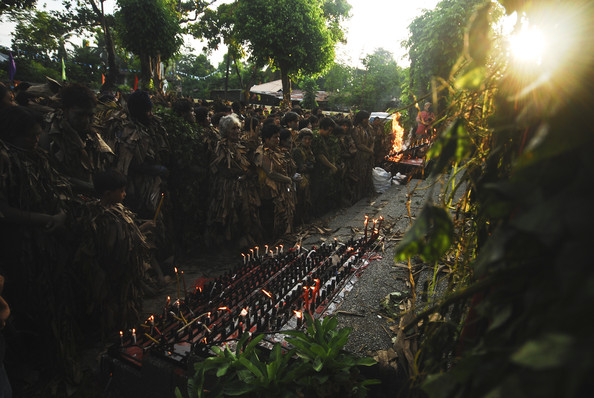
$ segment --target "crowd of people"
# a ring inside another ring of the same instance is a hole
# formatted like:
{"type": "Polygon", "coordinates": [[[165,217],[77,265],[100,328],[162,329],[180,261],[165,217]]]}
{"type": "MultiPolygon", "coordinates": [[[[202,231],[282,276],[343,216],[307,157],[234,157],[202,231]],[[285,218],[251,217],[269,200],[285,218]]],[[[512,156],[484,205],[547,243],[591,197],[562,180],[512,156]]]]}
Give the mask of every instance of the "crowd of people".
{"type": "Polygon", "coordinates": [[[171,271],[171,256],[174,252],[224,247],[238,249],[273,243],[299,226],[334,208],[349,205],[372,192],[371,169],[386,156],[392,141],[381,123],[369,124],[370,113],[361,110],[352,118],[343,115],[325,116],[319,109],[307,110],[296,107],[287,112],[256,106],[218,102],[210,103],[184,98],[153,97],[141,90],[128,95],[95,94],[85,86],[69,83],[54,95],[27,94],[27,85],[15,96],[5,85],[0,86],[0,225],[2,229],[0,273],[6,282],[3,295],[13,312],[5,334],[9,336],[7,363],[11,358],[40,364],[32,358],[54,358],[47,363],[76,379],[77,347],[104,340],[138,323],[143,295],[154,293],[171,271]]]}

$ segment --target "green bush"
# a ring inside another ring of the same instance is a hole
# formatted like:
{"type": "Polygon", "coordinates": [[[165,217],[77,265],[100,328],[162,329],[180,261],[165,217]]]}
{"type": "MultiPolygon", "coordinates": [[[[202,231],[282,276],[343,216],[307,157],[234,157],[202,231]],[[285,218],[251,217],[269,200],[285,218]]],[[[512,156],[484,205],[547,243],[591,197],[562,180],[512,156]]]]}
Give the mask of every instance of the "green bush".
{"type": "MultiPolygon", "coordinates": [[[[223,350],[218,347],[211,347],[216,356],[195,364],[195,374],[188,382],[188,393],[191,398],[237,396],[260,397],[332,397],[336,396],[351,397],[365,397],[367,393],[366,387],[380,382],[374,379],[364,379],[359,372],[358,366],[370,366],[376,364],[372,358],[359,358],[342,350],[348,339],[351,329],[347,327],[336,331],[337,321],[335,317],[327,318],[321,322],[306,314],[307,332],[295,331],[287,331],[282,333],[292,336],[286,340],[294,346],[283,354],[283,346],[277,342],[266,359],[258,346],[265,335],[261,333],[249,342],[250,334],[243,334],[234,353],[228,347],[223,350]]],[[[177,389],[176,396],[182,398],[181,392],[177,389]]]]}

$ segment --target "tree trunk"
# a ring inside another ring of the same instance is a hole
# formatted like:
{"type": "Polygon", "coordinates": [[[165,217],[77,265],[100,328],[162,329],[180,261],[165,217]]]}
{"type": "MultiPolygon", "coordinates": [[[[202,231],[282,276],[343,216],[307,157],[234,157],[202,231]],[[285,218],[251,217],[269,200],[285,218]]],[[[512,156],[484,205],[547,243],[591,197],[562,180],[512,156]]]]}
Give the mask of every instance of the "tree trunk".
{"type": "Polygon", "coordinates": [[[162,56],[158,55],[152,58],[153,68],[153,80],[154,88],[157,93],[162,94],[162,89],[161,68],[161,57],[162,56]]]}
{"type": "Polygon", "coordinates": [[[226,73],[225,78],[224,95],[224,99],[227,100],[228,98],[228,86],[230,70],[230,60],[231,56],[230,55],[230,51],[228,50],[226,62],[226,73]]]}
{"type": "Polygon", "coordinates": [[[104,0],[101,0],[101,8],[98,7],[94,0],[88,0],[92,8],[98,18],[103,30],[105,43],[105,47],[107,58],[107,74],[104,89],[109,90],[116,86],[119,81],[119,71],[116,65],[115,58],[115,50],[110,30],[105,17],[104,8],[104,0]]]}
{"type": "MultiPolygon", "coordinates": [[[[234,55],[233,58],[234,68],[238,77],[240,84],[241,92],[245,93],[245,89],[242,77],[238,66],[236,57],[234,55]]],[[[246,98],[246,106],[248,102],[249,104],[249,98],[246,98]]],[[[240,101],[241,99],[241,94],[240,96],[240,101]]]]}
{"type": "Polygon", "coordinates": [[[152,73],[151,62],[151,56],[144,54],[139,56],[141,64],[141,88],[145,90],[149,88],[152,73]]]}
{"type": "Polygon", "coordinates": [[[283,100],[281,104],[281,110],[283,107],[287,110],[291,108],[291,81],[288,75],[287,66],[283,64],[280,65],[281,72],[281,76],[283,95],[283,100]]]}

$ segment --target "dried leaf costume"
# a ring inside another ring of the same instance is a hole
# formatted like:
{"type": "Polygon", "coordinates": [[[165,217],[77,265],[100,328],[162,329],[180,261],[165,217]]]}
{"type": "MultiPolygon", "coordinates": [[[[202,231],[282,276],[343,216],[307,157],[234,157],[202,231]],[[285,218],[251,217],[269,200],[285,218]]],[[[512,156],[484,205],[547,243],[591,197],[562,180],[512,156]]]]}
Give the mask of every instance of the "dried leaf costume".
{"type": "Polygon", "coordinates": [[[211,234],[211,238],[217,239],[219,233],[227,241],[239,237],[242,232],[250,230],[245,217],[250,211],[247,174],[249,170],[250,164],[246,156],[247,150],[242,144],[223,138],[215,146],[210,167],[211,179],[211,197],[207,221],[211,234]]]}
{"type": "Polygon", "coordinates": [[[201,131],[196,124],[190,124],[181,117],[175,115],[168,109],[161,109],[159,114],[167,131],[171,152],[169,167],[170,173],[168,180],[168,186],[170,193],[170,202],[176,234],[178,239],[186,249],[195,248],[197,244],[203,241],[204,224],[208,207],[208,175],[209,171],[207,143],[205,137],[201,136],[201,131]]]}
{"type": "Polygon", "coordinates": [[[288,178],[292,175],[291,171],[296,169],[294,162],[280,150],[268,148],[262,145],[256,150],[254,164],[260,169],[259,173],[260,193],[261,198],[267,200],[272,200],[274,208],[274,224],[273,237],[277,238],[286,233],[292,233],[296,202],[296,196],[295,189],[292,182],[280,182],[275,180],[270,177],[270,173],[276,173],[288,178]]]}
{"type": "Polygon", "coordinates": [[[145,278],[149,262],[149,248],[144,236],[134,222],[135,215],[121,203],[106,207],[97,200],[86,204],[80,217],[81,231],[81,243],[76,253],[76,262],[83,284],[88,287],[83,296],[85,324],[88,333],[102,331],[102,337],[109,336],[120,330],[132,327],[138,323],[142,305],[142,282],[145,278]]]}
{"type": "Polygon", "coordinates": [[[294,160],[296,164],[296,170],[302,177],[297,186],[297,193],[296,216],[298,220],[303,223],[308,221],[311,215],[312,203],[311,191],[312,175],[316,161],[311,147],[305,147],[300,141],[297,146],[293,149],[292,154],[294,160]]]}
{"type": "Polygon", "coordinates": [[[129,118],[126,114],[118,114],[118,119],[110,121],[110,126],[108,136],[115,137],[116,170],[127,176],[128,180],[126,204],[142,218],[152,218],[155,212],[163,190],[162,183],[167,171],[164,165],[168,164],[169,148],[167,133],[158,117],[152,117],[146,126],[129,118]]]}
{"type": "Polygon", "coordinates": [[[49,153],[53,160],[57,170],[67,177],[78,179],[91,184],[92,180],[92,176],[95,171],[103,170],[105,166],[113,161],[114,154],[112,150],[102,138],[97,131],[93,130],[80,134],[72,128],[61,112],[59,112],[53,115],[50,128],[48,133],[50,141],[49,153]]]}
{"type": "Polygon", "coordinates": [[[312,192],[316,213],[321,214],[332,208],[339,196],[340,186],[339,172],[333,174],[331,169],[320,161],[320,156],[325,156],[328,161],[338,167],[340,158],[340,148],[337,138],[333,135],[324,136],[318,133],[314,133],[314,138],[312,144],[312,148],[313,152],[316,157],[316,163],[313,175],[313,181],[312,192]]]}
{"type": "MultiPolygon", "coordinates": [[[[70,244],[72,238],[65,228],[49,233],[42,227],[12,223],[3,220],[4,216],[0,213],[1,251],[0,263],[8,282],[4,294],[11,307],[15,329],[27,336],[28,342],[17,348],[20,360],[40,366],[52,367],[54,371],[66,369],[69,365],[74,369],[76,362],[76,342],[81,337],[73,320],[75,316],[77,291],[77,273],[72,267],[70,244]]],[[[52,214],[68,210],[69,205],[67,200],[73,196],[69,182],[51,167],[46,152],[41,149],[24,150],[0,140],[0,199],[11,207],[29,212],[52,214]]],[[[67,219],[67,225],[71,225],[71,220],[67,219]]]]}
{"type": "Polygon", "coordinates": [[[357,186],[356,198],[359,199],[362,197],[373,193],[372,170],[374,163],[374,137],[370,127],[366,128],[360,125],[359,125],[354,128],[353,138],[357,147],[357,152],[355,158],[355,168],[359,182],[357,186]]]}

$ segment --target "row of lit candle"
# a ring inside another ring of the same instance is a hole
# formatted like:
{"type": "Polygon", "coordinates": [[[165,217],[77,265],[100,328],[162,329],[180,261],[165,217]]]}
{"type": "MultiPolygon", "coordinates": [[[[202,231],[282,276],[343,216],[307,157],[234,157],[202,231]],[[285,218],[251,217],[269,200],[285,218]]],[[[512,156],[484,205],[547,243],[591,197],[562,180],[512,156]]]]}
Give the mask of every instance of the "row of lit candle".
{"type": "MultiPolygon", "coordinates": [[[[373,219],[373,225],[371,233],[371,237],[372,236],[376,234],[379,234],[381,229],[381,225],[383,221],[383,216],[381,216],[377,219],[373,219]],[[376,226],[377,224],[377,228],[376,230],[376,226]]],[[[364,237],[367,238],[368,225],[369,221],[369,216],[365,214],[364,225],[364,237]]]]}

